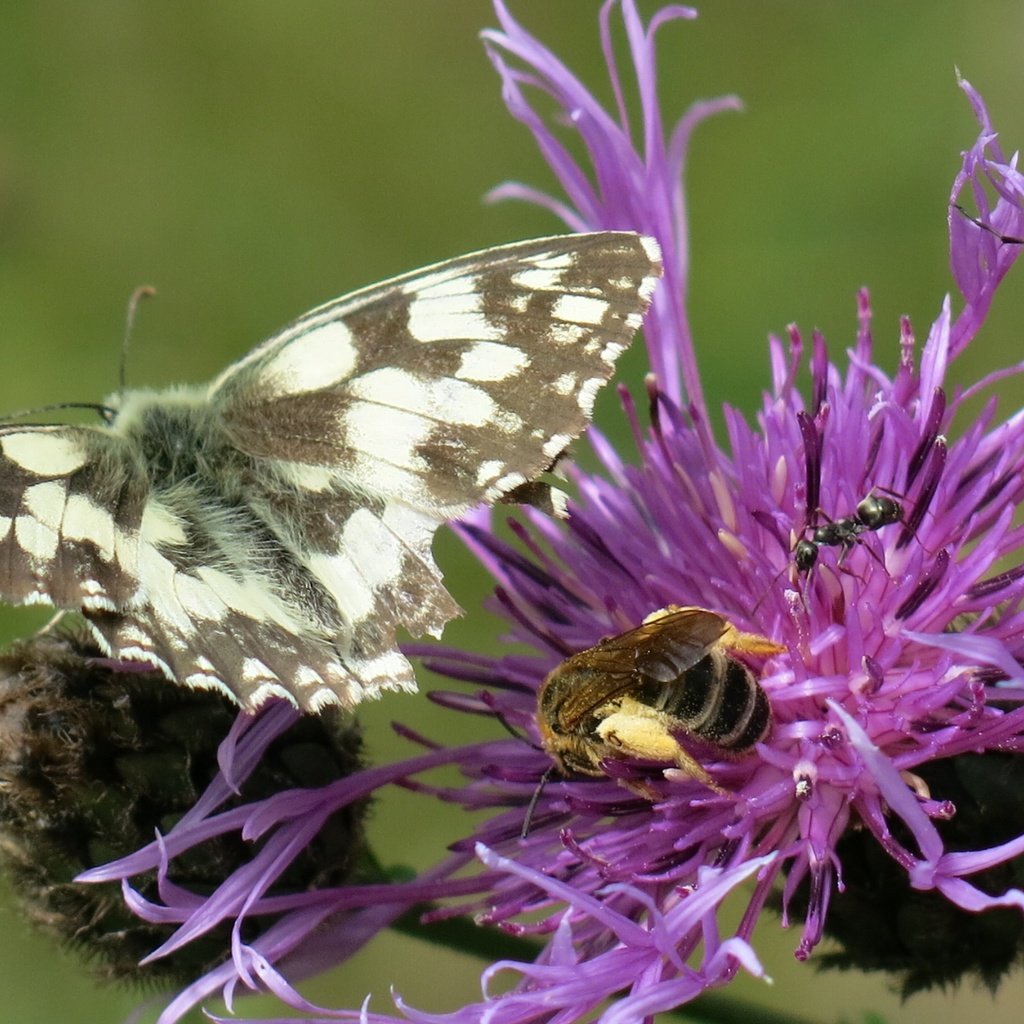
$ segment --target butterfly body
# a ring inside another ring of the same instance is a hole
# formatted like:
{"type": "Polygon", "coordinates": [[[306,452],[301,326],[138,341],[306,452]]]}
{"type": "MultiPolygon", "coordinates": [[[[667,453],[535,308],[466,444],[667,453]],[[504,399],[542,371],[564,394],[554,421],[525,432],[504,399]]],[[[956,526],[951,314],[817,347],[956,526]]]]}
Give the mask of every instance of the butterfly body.
{"type": "Polygon", "coordinates": [[[311,711],[335,702],[348,706],[388,689],[414,689],[412,668],[396,646],[396,629],[436,636],[460,609],[444,587],[429,548],[437,527],[482,502],[499,501],[536,479],[586,427],[595,393],[610,378],[616,358],[637,328],[660,269],[652,242],[629,233],[603,233],[526,242],[472,254],[357,292],[311,311],[233,364],[208,386],[128,391],[110,398],[106,426],[0,426],[0,594],[10,602],[44,602],[81,611],[106,649],[119,658],[151,662],[179,683],[222,690],[250,709],[280,695],[311,711]]]}

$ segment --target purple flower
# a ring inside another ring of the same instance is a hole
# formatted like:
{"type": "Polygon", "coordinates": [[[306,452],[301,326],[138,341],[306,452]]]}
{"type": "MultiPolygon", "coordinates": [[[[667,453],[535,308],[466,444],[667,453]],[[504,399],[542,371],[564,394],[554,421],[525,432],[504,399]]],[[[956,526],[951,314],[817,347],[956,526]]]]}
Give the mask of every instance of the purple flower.
{"type": "Polygon", "coordinates": [[[530,129],[566,193],[561,199],[509,184],[495,194],[541,202],[574,229],[632,228],[658,237],[667,272],[644,331],[653,373],[646,387],[652,425],[645,429],[630,392],[621,393],[640,462],[632,466],[593,430],[602,473],[570,472],[578,493],[566,526],[535,514],[513,524],[517,546],[498,538],[485,511],[466,520],[461,534],[497,582],[494,606],[508,620],[508,639],[532,651],[495,657],[417,646],[429,665],[478,689],[432,694],[455,713],[494,716],[538,745],[537,689],[561,660],[673,603],[705,606],[786,646],[760,676],[775,716],[770,734],[745,758],[704,761],[723,793],[670,769],[609,762],[607,779],[554,778],[539,797],[526,838],[520,836],[528,803],[552,757],[516,737],[449,749],[405,730],[425,752],[403,763],[369,769],[318,790],[294,791],[219,814],[217,807],[286,718],[270,708],[223,753],[225,777],[181,824],[149,848],[87,876],[91,882],[158,870],[161,904],[125,892],[140,916],[179,926],[160,956],[225,921],[236,921],[230,960],[179,995],[160,1020],[167,1024],[215,991],[264,987],[322,1020],[387,1020],[366,1010],[328,1011],[308,1005],[289,982],[344,959],[406,910],[430,901],[424,927],[459,914],[544,943],[534,962],[498,961],[483,973],[483,1001],[446,1015],[423,1014],[397,1001],[405,1018],[425,1022],[570,1022],[595,1013],[604,1024],[635,1021],[678,1006],[744,971],[764,974],[750,939],[763,909],[780,889],[784,914],[802,918],[797,957],[812,955],[844,877],[839,841],[857,829],[903,874],[907,884],[966,911],[1024,906],[1021,890],[987,891],[971,878],[1024,853],[1024,834],[985,849],[947,848],[942,826],[956,808],[924,781],[930,766],[964,754],[1024,749],[1024,649],[1019,560],[1024,528],[1014,523],[1024,489],[1024,414],[998,420],[990,378],[960,391],[946,385],[947,366],[975,337],[1024,234],[1024,179],[1002,153],[980,96],[961,82],[982,128],[953,184],[949,217],[952,270],[963,308],[945,299],[922,345],[908,320],[899,326],[899,365],[891,377],[875,365],[868,295],[858,296],[856,337],[845,361],[833,362],[820,334],[806,344],[796,327],[770,342],[771,389],[754,427],[726,408],[727,445],[712,435],[686,312],[688,261],[682,175],[692,131],[706,116],[737,104],[730,98],[693,106],[666,135],[655,95],[655,32],[692,11],[667,6],[645,25],[630,0],[603,5],[601,32],[617,110],[605,111],[563,64],[514,21],[498,0],[499,29],[484,34],[511,112],[530,129]],[[490,815],[433,870],[414,880],[266,897],[275,879],[333,813],[392,783],[490,815]],[[265,846],[206,899],[171,884],[174,858],[209,836],[236,832],[265,846]],[[614,13],[622,15],[641,105],[642,139],[632,134],[610,38],[614,13]],[[721,902],[742,885],[747,907],[730,933],[718,919],[721,902]],[[459,768],[464,783],[441,789],[421,777],[441,764],[459,768]],[[566,122],[553,128],[530,103],[536,91],[553,100],[566,122]],[[253,943],[243,941],[243,922],[252,915],[276,919],[253,943]],[[511,992],[489,994],[499,972],[518,979],[511,992]],[[584,167],[563,139],[574,132],[590,160],[584,167]],[[795,385],[804,369],[810,371],[810,400],[795,385]],[[970,418],[967,402],[987,394],[980,415],[970,418]],[[899,513],[872,519],[872,503],[899,513]],[[969,203],[977,222],[952,208],[969,203]],[[798,541],[812,552],[797,563],[798,541]]]}

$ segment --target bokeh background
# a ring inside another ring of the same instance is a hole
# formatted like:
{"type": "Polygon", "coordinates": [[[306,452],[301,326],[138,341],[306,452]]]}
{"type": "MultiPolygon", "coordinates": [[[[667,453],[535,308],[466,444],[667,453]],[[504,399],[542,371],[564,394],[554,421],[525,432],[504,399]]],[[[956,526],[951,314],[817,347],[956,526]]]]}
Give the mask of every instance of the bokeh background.
{"type": "MultiPolygon", "coordinates": [[[[544,185],[550,178],[525,131],[508,117],[476,33],[495,22],[487,0],[346,0],[69,4],[44,0],[13,0],[0,8],[0,409],[15,410],[61,400],[97,401],[116,387],[126,300],[137,284],[155,284],[160,294],[142,308],[129,353],[128,382],[153,386],[206,379],[295,314],[351,288],[463,251],[560,229],[547,214],[520,205],[484,206],[483,193],[509,176],[544,185]]],[[[707,1],[697,23],[670,25],[661,37],[662,98],[670,115],[696,98],[735,91],[747,102],[744,114],[722,116],[699,130],[689,172],[693,265],[691,312],[709,397],[753,412],[767,380],[765,336],[792,321],[823,329],[837,350],[854,336],[856,288],[872,287],[880,361],[893,367],[898,315],[909,313],[923,336],[949,286],[945,225],[948,185],[977,128],[955,81],[955,65],[983,92],[1009,149],[1024,137],[1024,7],[1014,0],[904,0],[899,4],[707,1]]],[[[892,1022],[1018,1019],[1024,988],[1014,979],[996,998],[969,990],[900,1003],[880,978],[822,975],[792,959],[797,936],[770,920],[761,947],[775,987],[741,980],[736,993],[829,1024],[877,1012],[892,1022]]],[[[138,992],[99,989],[74,958],[53,949],[5,902],[0,909],[0,1017],[15,1024],[121,1021],[139,1001],[138,992]]],[[[376,1010],[388,1009],[390,984],[420,1008],[448,1010],[478,996],[479,962],[386,934],[352,964],[306,987],[316,1001],[355,1007],[372,991],[376,1010]]],[[[456,812],[395,793],[380,801],[371,829],[383,860],[426,867],[467,827],[456,812]]],[[[513,10],[606,97],[593,3],[512,0],[513,10]]],[[[1024,268],[999,295],[990,326],[953,376],[961,381],[1021,358],[1024,268]]],[[[365,711],[370,754],[380,760],[407,752],[387,727],[394,717],[452,741],[454,720],[419,697],[392,697],[365,711]]],[[[477,645],[494,627],[478,609],[489,585],[447,535],[436,544],[452,589],[471,614],[450,628],[449,639],[477,645]]],[[[3,639],[34,629],[39,613],[3,613],[3,639]]],[[[614,398],[603,396],[598,419],[611,434],[623,433],[614,398]]],[[[637,385],[645,367],[637,345],[621,376],[637,385]]],[[[242,1012],[269,1013],[269,1005],[253,1001],[242,1012]]],[[[1006,401],[1019,407],[1022,393],[1010,385],[1006,401]]]]}

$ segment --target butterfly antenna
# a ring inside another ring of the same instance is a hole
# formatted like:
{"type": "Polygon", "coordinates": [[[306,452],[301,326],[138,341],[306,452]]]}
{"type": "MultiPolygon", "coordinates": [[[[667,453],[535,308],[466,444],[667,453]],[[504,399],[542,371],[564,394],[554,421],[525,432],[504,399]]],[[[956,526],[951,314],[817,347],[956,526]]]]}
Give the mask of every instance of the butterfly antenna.
{"type": "Polygon", "coordinates": [[[156,295],[156,289],[151,286],[145,285],[136,288],[130,297],[127,308],[125,330],[121,354],[119,370],[119,381],[118,394],[122,396],[126,388],[127,355],[137,313],[142,300],[156,295]]]}
{"type": "Polygon", "coordinates": [[[65,403],[57,403],[40,406],[4,414],[2,418],[3,422],[20,419],[31,416],[36,416],[42,413],[72,409],[85,409],[97,412],[103,419],[109,422],[116,416],[116,410],[98,403],[83,403],[67,402],[65,403]]]}

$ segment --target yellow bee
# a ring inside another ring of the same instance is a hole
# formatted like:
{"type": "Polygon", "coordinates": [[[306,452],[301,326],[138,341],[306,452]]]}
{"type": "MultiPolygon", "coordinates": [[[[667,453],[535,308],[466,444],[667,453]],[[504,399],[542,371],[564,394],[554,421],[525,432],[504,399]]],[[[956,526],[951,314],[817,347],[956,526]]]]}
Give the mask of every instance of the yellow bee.
{"type": "Polygon", "coordinates": [[[723,792],[700,763],[681,745],[679,737],[691,737],[725,758],[741,755],[766,735],[771,723],[771,705],[751,669],[733,655],[767,658],[786,649],[763,636],[740,632],[725,617],[704,608],[670,606],[650,614],[638,628],[610,637],[566,659],[547,676],[538,694],[538,723],[543,744],[563,772],[597,776],[606,775],[601,763],[610,758],[671,763],[717,792],[723,792]]]}

